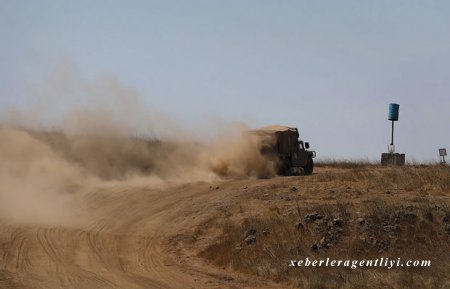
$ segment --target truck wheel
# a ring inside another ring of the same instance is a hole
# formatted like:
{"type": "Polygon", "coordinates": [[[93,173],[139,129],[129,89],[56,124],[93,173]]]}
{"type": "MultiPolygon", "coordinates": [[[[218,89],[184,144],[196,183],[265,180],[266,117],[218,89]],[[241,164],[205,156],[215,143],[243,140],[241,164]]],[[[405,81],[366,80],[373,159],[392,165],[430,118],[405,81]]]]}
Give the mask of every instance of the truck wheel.
{"type": "Polygon", "coordinates": [[[305,167],[304,168],[305,175],[309,175],[313,173],[314,163],[312,158],[309,158],[307,163],[305,167]]]}

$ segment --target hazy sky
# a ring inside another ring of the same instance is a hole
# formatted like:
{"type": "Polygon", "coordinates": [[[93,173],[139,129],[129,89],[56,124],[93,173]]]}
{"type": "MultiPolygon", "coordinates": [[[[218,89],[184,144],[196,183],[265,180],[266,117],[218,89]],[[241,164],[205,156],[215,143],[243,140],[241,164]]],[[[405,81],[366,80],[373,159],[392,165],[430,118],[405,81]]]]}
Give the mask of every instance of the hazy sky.
{"type": "Polygon", "coordinates": [[[159,109],[186,127],[209,123],[219,119],[226,121],[243,121],[254,127],[272,124],[283,124],[299,128],[301,137],[309,141],[320,157],[379,159],[390,141],[390,124],[387,119],[387,109],[390,102],[400,103],[400,121],[396,123],[396,146],[398,151],[406,153],[407,160],[438,160],[438,147],[450,147],[450,1],[260,1],[111,1],[0,1],[0,105],[26,107],[28,101],[25,97],[62,63],[70,62],[88,80],[108,75],[115,76],[126,85],[136,90],[146,105],[159,109]]]}

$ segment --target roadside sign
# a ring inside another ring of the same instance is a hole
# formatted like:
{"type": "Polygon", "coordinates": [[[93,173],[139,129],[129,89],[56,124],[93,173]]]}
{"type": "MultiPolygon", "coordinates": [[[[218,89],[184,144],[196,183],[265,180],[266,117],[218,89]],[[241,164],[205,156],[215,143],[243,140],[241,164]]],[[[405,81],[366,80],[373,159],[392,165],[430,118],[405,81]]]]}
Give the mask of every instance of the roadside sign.
{"type": "Polygon", "coordinates": [[[445,157],[446,155],[447,157],[447,153],[445,148],[440,148],[439,151],[440,158],[441,156],[442,158],[441,164],[444,165],[446,164],[445,157]]]}

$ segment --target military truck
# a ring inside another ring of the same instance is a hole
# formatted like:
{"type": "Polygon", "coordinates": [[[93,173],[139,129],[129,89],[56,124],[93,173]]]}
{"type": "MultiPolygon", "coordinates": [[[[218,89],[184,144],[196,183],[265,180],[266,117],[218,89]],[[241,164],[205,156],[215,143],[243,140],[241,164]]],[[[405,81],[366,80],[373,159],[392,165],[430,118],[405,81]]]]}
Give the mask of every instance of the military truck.
{"type": "Polygon", "coordinates": [[[309,175],[313,173],[314,165],[313,159],[316,155],[316,151],[309,151],[309,142],[303,142],[299,137],[298,129],[279,125],[274,125],[251,131],[251,134],[259,138],[260,150],[263,155],[275,161],[278,175],[301,175],[299,174],[309,175]]]}

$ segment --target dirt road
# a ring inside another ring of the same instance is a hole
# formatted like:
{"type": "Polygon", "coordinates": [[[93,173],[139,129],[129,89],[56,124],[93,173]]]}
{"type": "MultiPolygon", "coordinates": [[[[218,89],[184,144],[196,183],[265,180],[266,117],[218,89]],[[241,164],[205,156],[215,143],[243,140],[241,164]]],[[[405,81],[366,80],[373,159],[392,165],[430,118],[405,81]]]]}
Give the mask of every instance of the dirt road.
{"type": "Polygon", "coordinates": [[[5,221],[0,221],[0,288],[158,288],[229,288],[262,287],[263,283],[259,284],[243,276],[230,275],[227,271],[207,265],[189,250],[177,250],[174,245],[177,239],[189,236],[197,226],[214,214],[223,200],[229,198],[243,182],[248,183],[252,180],[216,184],[225,186],[226,190],[214,187],[207,183],[190,184],[162,189],[154,189],[143,186],[130,189],[119,188],[104,189],[89,193],[84,196],[83,202],[89,212],[90,220],[82,226],[13,225],[5,221]]]}

